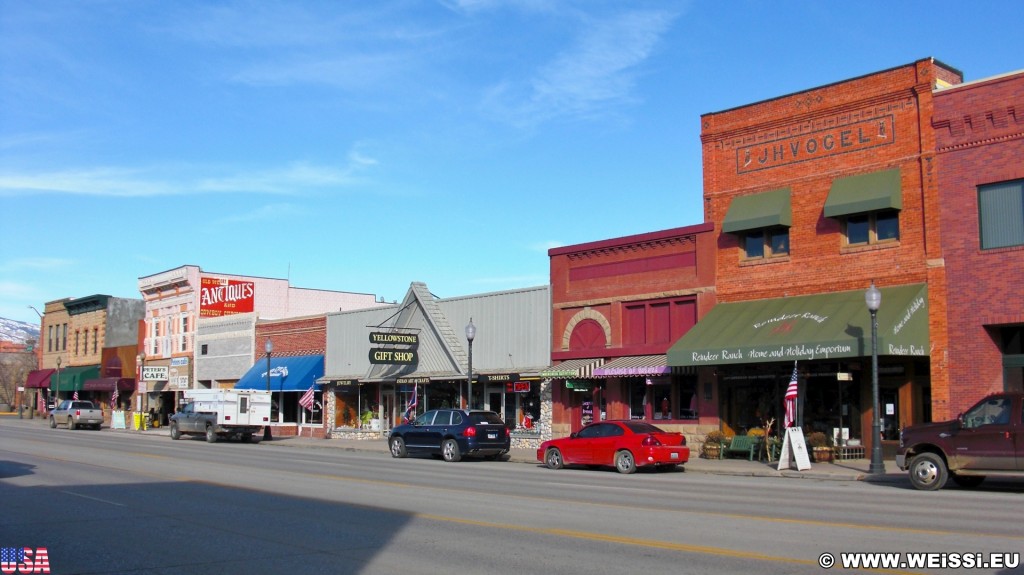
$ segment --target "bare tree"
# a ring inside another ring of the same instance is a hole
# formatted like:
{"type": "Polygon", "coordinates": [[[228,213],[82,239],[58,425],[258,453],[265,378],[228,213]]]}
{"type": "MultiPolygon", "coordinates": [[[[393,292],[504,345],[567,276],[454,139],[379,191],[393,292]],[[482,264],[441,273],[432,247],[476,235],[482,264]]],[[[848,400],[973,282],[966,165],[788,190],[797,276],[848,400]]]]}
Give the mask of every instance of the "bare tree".
{"type": "Polygon", "coordinates": [[[16,408],[17,388],[25,385],[29,372],[36,368],[36,356],[30,352],[5,352],[0,354],[0,402],[16,408]]]}

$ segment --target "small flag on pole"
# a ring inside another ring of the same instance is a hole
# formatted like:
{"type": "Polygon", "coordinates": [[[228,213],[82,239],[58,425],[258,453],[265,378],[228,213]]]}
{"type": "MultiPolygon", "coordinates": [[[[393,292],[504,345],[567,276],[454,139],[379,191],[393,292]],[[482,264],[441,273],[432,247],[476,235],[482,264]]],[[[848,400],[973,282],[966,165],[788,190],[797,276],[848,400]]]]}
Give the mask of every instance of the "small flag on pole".
{"type": "Polygon", "coordinates": [[[73,394],[73,400],[77,401],[78,399],[79,401],[79,395],[77,389],[73,394]]]}
{"type": "Polygon", "coordinates": [[[309,411],[313,411],[314,402],[314,398],[315,390],[313,385],[300,397],[299,404],[309,411]]]}
{"type": "Polygon", "coordinates": [[[118,396],[119,396],[119,391],[117,388],[116,383],[111,397],[111,409],[116,408],[118,396]]]}
{"type": "Polygon", "coordinates": [[[794,362],[794,367],[789,385],[786,391],[784,401],[785,408],[784,429],[792,427],[795,422],[796,416],[796,410],[798,395],[798,379],[797,362],[794,362]]]}
{"type": "Polygon", "coordinates": [[[416,409],[418,401],[417,399],[418,391],[418,384],[415,384],[411,397],[406,410],[403,416],[403,420],[407,422],[411,421],[415,416],[416,409]]]}

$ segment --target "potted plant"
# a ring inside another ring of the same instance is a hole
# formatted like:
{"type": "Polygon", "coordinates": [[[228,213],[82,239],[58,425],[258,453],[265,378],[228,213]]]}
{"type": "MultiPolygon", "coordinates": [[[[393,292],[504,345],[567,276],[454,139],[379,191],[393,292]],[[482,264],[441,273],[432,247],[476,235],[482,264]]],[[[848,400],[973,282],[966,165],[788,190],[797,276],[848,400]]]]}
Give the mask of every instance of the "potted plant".
{"type": "Polygon", "coordinates": [[[705,436],[701,451],[701,456],[708,459],[720,459],[721,455],[722,444],[725,440],[725,434],[719,430],[713,430],[705,436]]]}
{"type": "Polygon", "coordinates": [[[833,453],[832,449],[828,444],[828,438],[824,432],[816,431],[811,433],[807,437],[807,444],[811,449],[815,462],[831,462],[833,459],[833,453]]]}

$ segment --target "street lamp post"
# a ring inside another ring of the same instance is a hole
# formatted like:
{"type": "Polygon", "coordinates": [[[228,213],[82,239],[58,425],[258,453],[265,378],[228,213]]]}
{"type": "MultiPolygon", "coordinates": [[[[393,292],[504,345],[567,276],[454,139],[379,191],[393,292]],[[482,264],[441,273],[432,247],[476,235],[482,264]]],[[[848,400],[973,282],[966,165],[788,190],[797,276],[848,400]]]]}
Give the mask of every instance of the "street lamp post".
{"type": "Polygon", "coordinates": [[[59,401],[60,370],[62,361],[60,355],[56,359],[56,364],[57,368],[56,375],[56,382],[53,396],[54,408],[58,405],[59,401]]]}
{"type": "MultiPolygon", "coordinates": [[[[148,394],[148,387],[145,382],[144,378],[145,368],[144,362],[145,362],[145,353],[139,353],[136,358],[139,371],[138,380],[136,383],[136,393],[141,394],[148,394]]],[[[132,398],[128,398],[130,403],[131,399],[132,398]]]]}
{"type": "Polygon", "coordinates": [[[884,474],[884,465],[882,455],[878,371],[877,326],[877,312],[881,304],[882,295],[873,282],[865,293],[865,301],[871,316],[872,374],[872,442],[869,474],[884,474]]]}
{"type": "MultiPolygon", "coordinates": [[[[271,356],[273,349],[272,339],[268,338],[265,343],[266,367],[266,389],[269,394],[271,391],[270,379],[271,377],[271,356]]],[[[272,434],[269,420],[264,427],[263,441],[268,441],[272,440],[272,434]]],[[[272,404],[272,394],[270,394],[271,400],[271,406],[272,404]]]]}
{"type": "Polygon", "coordinates": [[[468,366],[467,407],[468,409],[472,409],[472,387],[473,383],[472,360],[472,347],[476,332],[476,327],[473,322],[471,317],[469,322],[465,328],[465,333],[468,343],[468,366]]]}
{"type": "MultiPolygon", "coordinates": [[[[38,399],[39,391],[37,389],[33,391],[31,401],[33,402],[28,407],[29,415],[29,419],[34,419],[35,411],[38,404],[38,399]]],[[[44,316],[40,311],[31,305],[26,306],[35,312],[38,316],[40,320],[40,340],[44,332],[44,328],[43,324],[45,323],[44,316]]],[[[28,393],[28,389],[26,388],[22,395],[22,402],[24,402],[24,393],[28,393]]],[[[20,402],[19,405],[19,418],[21,417],[20,402]]],[[[40,363],[37,367],[43,367],[40,363]]]]}

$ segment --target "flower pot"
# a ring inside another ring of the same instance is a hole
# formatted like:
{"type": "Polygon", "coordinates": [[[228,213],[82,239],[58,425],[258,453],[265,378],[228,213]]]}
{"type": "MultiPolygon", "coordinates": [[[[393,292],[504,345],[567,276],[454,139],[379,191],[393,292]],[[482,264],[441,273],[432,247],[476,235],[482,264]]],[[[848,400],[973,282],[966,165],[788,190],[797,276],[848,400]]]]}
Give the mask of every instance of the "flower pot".
{"type": "Polygon", "coordinates": [[[715,444],[705,444],[702,448],[702,456],[707,459],[721,459],[721,445],[715,444]]]}
{"type": "Polygon", "coordinates": [[[814,447],[812,450],[815,462],[822,463],[832,462],[834,457],[834,453],[831,447],[814,447]]]}

